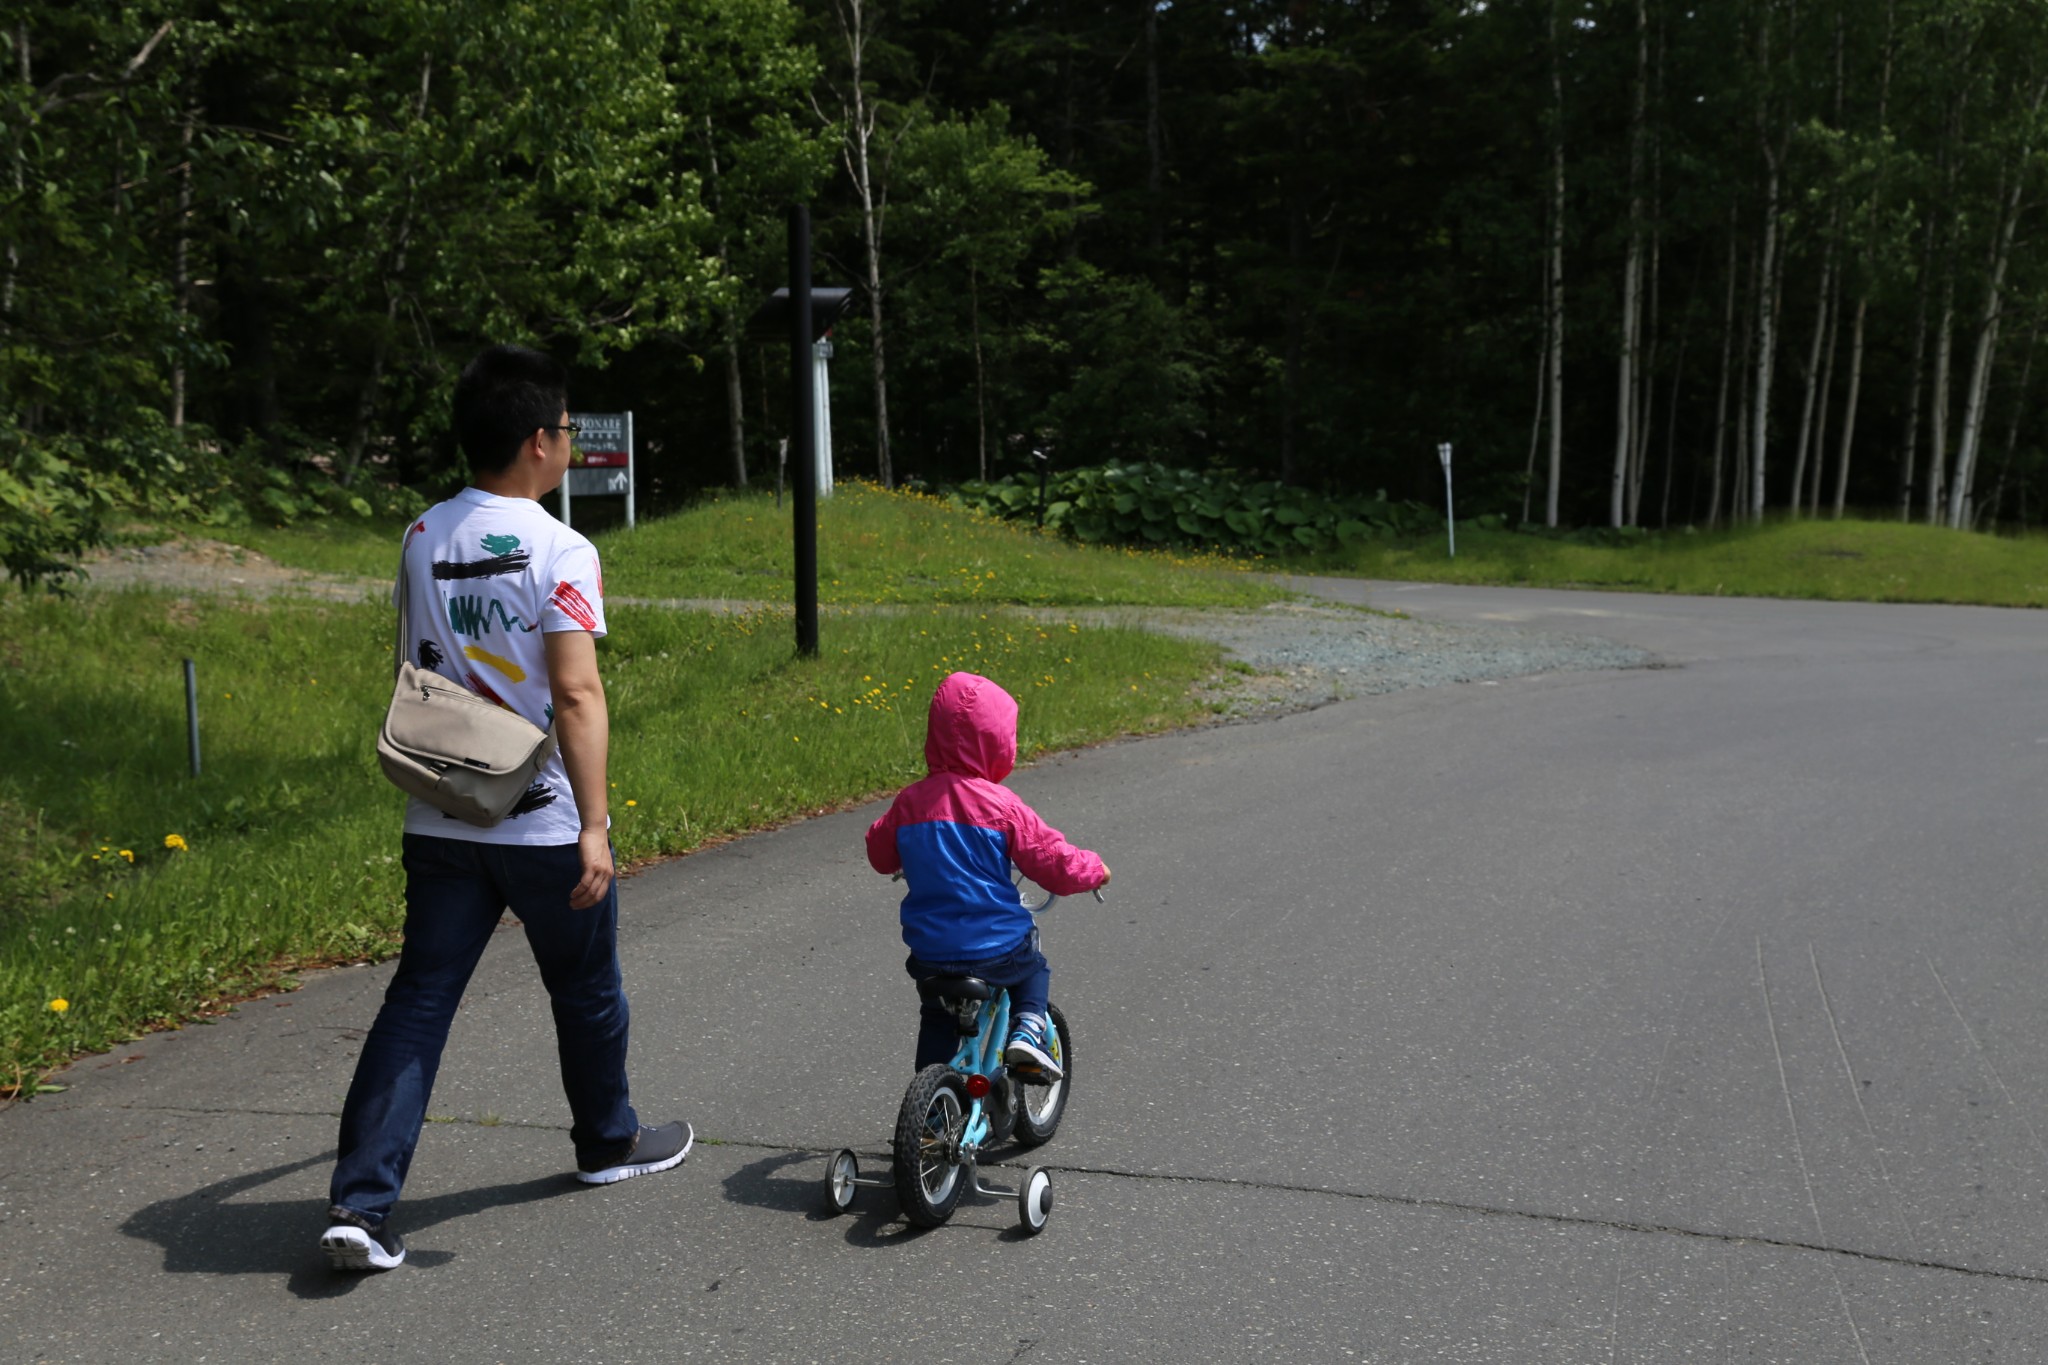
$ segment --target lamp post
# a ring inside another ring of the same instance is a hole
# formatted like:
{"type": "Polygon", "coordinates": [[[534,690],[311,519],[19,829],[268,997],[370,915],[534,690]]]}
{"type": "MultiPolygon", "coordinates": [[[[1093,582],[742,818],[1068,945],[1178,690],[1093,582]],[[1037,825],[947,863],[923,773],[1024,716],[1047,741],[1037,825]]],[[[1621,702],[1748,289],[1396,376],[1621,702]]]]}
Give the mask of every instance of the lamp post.
{"type": "Polygon", "coordinates": [[[1443,470],[1446,489],[1446,508],[1449,557],[1455,558],[1455,524],[1452,485],[1452,443],[1443,442],[1438,445],[1438,454],[1443,470]]]}

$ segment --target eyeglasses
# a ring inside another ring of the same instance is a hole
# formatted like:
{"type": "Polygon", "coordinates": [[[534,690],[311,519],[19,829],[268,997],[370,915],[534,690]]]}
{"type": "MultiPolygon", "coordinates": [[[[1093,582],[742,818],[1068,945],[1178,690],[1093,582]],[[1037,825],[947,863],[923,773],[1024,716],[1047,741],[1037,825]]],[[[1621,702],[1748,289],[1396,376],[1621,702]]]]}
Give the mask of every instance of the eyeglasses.
{"type": "Polygon", "coordinates": [[[568,433],[572,438],[581,434],[584,429],[581,424],[572,422],[560,424],[543,424],[540,429],[550,431],[560,431],[568,433]]]}

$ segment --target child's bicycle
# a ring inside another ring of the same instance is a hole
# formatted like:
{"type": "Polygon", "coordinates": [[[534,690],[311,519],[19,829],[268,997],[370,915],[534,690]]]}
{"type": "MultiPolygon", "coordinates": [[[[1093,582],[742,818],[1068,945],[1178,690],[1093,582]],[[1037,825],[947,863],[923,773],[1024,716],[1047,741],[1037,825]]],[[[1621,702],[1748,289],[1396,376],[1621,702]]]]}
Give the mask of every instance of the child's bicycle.
{"type": "MultiPolygon", "coordinates": [[[[856,1153],[844,1148],[831,1159],[827,1182],[831,1210],[842,1213],[851,1208],[856,1188],[895,1188],[905,1217],[917,1227],[934,1228],[948,1221],[969,1186],[980,1195],[1016,1199],[1022,1231],[1034,1235],[1044,1228],[1053,1203],[1050,1176],[1043,1166],[1030,1167],[1017,1190],[992,1187],[982,1181],[978,1164],[982,1151],[1010,1139],[1027,1148],[1051,1140],[1065,1110],[1073,1074],[1073,1037],[1068,1021],[1057,1005],[1049,1005],[1048,1050],[1063,1072],[1052,1080],[1040,1069],[1008,1066],[1003,1055],[1009,1031],[1009,1001],[1007,991],[970,976],[940,976],[918,982],[920,998],[943,1000],[956,1014],[961,1042],[951,1062],[924,1067],[914,1078],[901,1103],[894,1131],[891,1178],[861,1176],[856,1153]]],[[[1060,898],[1051,894],[1031,911],[1040,915],[1060,898]]]]}

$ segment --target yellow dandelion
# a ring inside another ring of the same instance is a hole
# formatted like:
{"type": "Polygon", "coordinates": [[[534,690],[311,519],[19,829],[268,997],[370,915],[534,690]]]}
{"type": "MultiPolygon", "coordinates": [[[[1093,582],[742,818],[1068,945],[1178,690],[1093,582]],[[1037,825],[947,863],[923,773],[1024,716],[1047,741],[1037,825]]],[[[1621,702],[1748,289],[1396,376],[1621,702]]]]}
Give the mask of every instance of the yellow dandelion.
{"type": "Polygon", "coordinates": [[[626,806],[631,807],[637,806],[637,801],[630,799],[625,802],[626,806]]]}
{"type": "Polygon", "coordinates": [[[119,856],[132,864],[135,860],[135,856],[132,850],[127,849],[123,849],[119,851],[119,856]]]}
{"type": "Polygon", "coordinates": [[[49,1001],[48,1007],[54,1012],[61,1014],[67,1012],[71,1006],[67,998],[58,997],[49,1001]]]}
{"type": "Polygon", "coordinates": [[[166,835],[163,841],[164,848],[175,851],[188,851],[188,844],[181,834],[174,833],[166,835]]]}

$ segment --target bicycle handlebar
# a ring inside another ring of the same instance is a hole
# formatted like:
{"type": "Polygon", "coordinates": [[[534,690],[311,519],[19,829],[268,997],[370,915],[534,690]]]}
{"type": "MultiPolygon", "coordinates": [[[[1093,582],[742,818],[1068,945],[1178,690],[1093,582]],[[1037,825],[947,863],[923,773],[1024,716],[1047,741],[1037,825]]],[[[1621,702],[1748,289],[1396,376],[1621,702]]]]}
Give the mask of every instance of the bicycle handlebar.
{"type": "MultiPolygon", "coordinates": [[[[1045,912],[1062,898],[1059,894],[1048,892],[1045,900],[1033,906],[1026,901],[1023,906],[1035,916],[1045,912]]],[[[1089,892],[1098,903],[1106,903],[1101,887],[1093,888],[1089,892]]],[[[900,870],[891,875],[891,882],[902,882],[906,875],[900,870]]]]}

